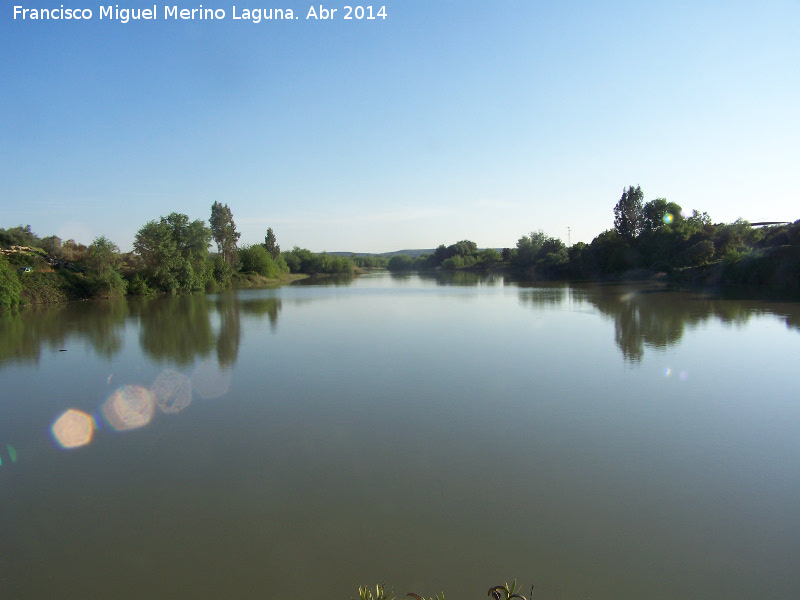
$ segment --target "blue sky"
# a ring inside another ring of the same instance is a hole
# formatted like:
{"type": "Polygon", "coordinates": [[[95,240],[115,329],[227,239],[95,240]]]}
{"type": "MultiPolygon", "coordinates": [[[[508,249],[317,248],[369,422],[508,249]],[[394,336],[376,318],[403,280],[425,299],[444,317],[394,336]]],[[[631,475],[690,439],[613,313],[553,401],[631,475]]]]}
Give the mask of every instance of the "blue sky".
{"type": "MultiPolygon", "coordinates": [[[[586,242],[613,225],[613,207],[626,185],[641,185],[647,200],[663,196],[687,209],[707,211],[715,222],[800,219],[800,4],[797,0],[753,2],[579,2],[412,0],[387,2],[387,19],[344,21],[342,3],[333,21],[305,20],[310,3],[203,1],[203,7],[225,9],[225,20],[166,21],[157,2],[158,20],[123,23],[99,19],[100,1],[9,0],[0,6],[0,228],[29,223],[40,236],[53,234],[87,243],[103,234],[128,251],[137,230],[148,221],[176,211],[207,220],[214,200],[230,205],[244,244],[262,242],[267,227],[272,226],[283,249],[298,245],[316,251],[387,251],[473,240],[480,246],[512,247],[521,234],[540,229],[561,239],[586,242]],[[14,21],[13,4],[29,8],[90,8],[95,16],[90,21],[14,21]],[[230,18],[244,8],[292,8],[300,19],[255,23],[230,18]]],[[[122,0],[119,7],[148,8],[153,2],[122,0]]],[[[201,3],[182,2],[178,8],[197,8],[201,3]]]]}

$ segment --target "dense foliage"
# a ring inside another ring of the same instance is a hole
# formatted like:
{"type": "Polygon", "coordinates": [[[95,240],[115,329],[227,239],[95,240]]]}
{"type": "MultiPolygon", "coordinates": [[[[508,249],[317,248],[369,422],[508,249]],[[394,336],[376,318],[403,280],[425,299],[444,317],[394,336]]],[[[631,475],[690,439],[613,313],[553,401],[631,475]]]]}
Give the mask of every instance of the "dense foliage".
{"type": "Polygon", "coordinates": [[[136,234],[134,242],[134,253],[139,257],[142,275],[148,286],[156,290],[170,293],[203,290],[213,283],[211,265],[208,260],[208,249],[211,237],[210,229],[200,219],[190,222],[187,215],[172,212],[169,216],[148,222],[136,234]]]}
{"type": "Polygon", "coordinates": [[[19,305],[22,286],[16,274],[4,256],[0,256],[0,309],[8,310],[14,308],[19,305]]]}
{"type": "Polygon", "coordinates": [[[246,276],[254,274],[264,278],[279,278],[289,271],[271,227],[266,234],[265,244],[238,249],[235,242],[239,239],[229,206],[215,202],[212,211],[211,227],[200,219],[192,220],[185,214],[173,213],[148,222],[139,229],[133,242],[133,252],[121,253],[117,245],[104,236],[98,236],[88,248],[71,240],[64,242],[56,236],[39,238],[29,225],[0,230],[0,249],[2,253],[0,268],[0,308],[9,309],[22,304],[50,303],[76,299],[167,293],[189,292],[229,287],[237,283],[253,285],[263,280],[247,280],[246,276]],[[212,238],[217,240],[220,253],[212,255],[209,251],[212,238]]]}
{"type": "Polygon", "coordinates": [[[280,277],[282,273],[290,271],[285,260],[279,255],[274,259],[272,255],[263,245],[252,245],[246,246],[238,250],[241,272],[246,273],[253,273],[267,278],[274,279],[280,277]]]}
{"type": "Polygon", "coordinates": [[[324,253],[313,253],[309,250],[295,246],[291,251],[283,252],[281,256],[285,261],[292,273],[300,273],[311,275],[331,274],[350,275],[354,273],[355,266],[352,260],[348,257],[337,256],[324,253]]]}
{"type": "Polygon", "coordinates": [[[614,209],[614,228],[602,232],[589,244],[579,242],[568,248],[560,239],[548,236],[540,230],[521,237],[514,248],[506,248],[500,253],[492,249],[479,251],[475,243],[467,240],[448,246],[440,245],[431,255],[414,258],[407,255],[395,255],[389,261],[388,268],[393,271],[436,269],[479,269],[501,264],[529,278],[556,279],[599,279],[664,272],[676,279],[709,283],[763,286],[800,290],[800,222],[754,227],[742,220],[727,224],[713,224],[708,214],[694,211],[688,216],[677,203],[659,197],[646,203],[640,186],[625,189],[614,209]]]}
{"type": "Polygon", "coordinates": [[[389,258],[385,256],[377,255],[357,256],[353,255],[350,258],[356,267],[363,269],[376,269],[387,268],[389,263],[389,258]]]}

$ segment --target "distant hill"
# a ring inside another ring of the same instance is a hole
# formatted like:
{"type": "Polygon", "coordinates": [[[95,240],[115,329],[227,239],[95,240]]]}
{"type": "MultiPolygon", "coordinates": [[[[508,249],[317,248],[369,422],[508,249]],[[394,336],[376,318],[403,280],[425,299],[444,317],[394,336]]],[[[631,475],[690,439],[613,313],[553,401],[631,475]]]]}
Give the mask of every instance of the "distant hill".
{"type": "Polygon", "coordinates": [[[406,249],[402,250],[382,253],[347,252],[328,252],[330,255],[347,257],[354,256],[360,257],[367,256],[375,256],[390,257],[401,254],[406,254],[412,257],[416,257],[425,254],[432,254],[435,249],[406,249]]]}
{"type": "MultiPolygon", "coordinates": [[[[391,257],[396,255],[405,254],[411,257],[417,257],[426,254],[433,254],[436,249],[405,249],[396,251],[380,253],[348,252],[328,252],[329,255],[348,257],[355,256],[359,257],[368,256],[374,256],[391,257]]],[[[502,252],[503,248],[495,248],[498,252],[502,252]]],[[[479,250],[483,250],[483,248],[479,248],[479,250]]]]}

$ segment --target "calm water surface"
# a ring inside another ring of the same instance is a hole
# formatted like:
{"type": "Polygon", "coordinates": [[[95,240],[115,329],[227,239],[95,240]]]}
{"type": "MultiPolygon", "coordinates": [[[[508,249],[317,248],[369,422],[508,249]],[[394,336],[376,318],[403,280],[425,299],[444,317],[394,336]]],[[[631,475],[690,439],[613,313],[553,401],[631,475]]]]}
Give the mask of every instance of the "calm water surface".
{"type": "Polygon", "coordinates": [[[427,597],[444,590],[454,600],[484,597],[488,587],[517,577],[541,599],[800,598],[800,304],[717,299],[627,286],[522,285],[494,277],[427,278],[374,274],[353,280],[199,296],[123,302],[77,303],[0,317],[0,597],[16,599],[175,599],[352,598],[359,585],[390,581],[400,595],[412,590],[427,597]]]}

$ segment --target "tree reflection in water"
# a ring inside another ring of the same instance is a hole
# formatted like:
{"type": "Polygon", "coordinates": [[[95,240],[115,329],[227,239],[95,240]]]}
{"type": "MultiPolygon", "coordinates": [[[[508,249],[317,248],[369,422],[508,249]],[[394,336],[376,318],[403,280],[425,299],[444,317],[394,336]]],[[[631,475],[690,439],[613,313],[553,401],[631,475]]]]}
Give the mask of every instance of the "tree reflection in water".
{"type": "Polygon", "coordinates": [[[276,330],[279,313],[282,307],[281,299],[272,297],[240,299],[234,291],[217,296],[195,295],[161,297],[151,299],[135,298],[126,300],[81,302],[41,306],[0,314],[0,368],[15,363],[38,363],[43,350],[56,351],[66,349],[78,342],[86,342],[98,356],[111,359],[122,350],[126,323],[138,322],[140,347],[151,359],[177,366],[189,366],[199,358],[207,358],[214,352],[221,368],[235,364],[242,335],[241,314],[268,318],[272,331],[276,330]],[[219,318],[219,327],[215,329],[212,323],[215,313],[219,318]]]}
{"type": "Polygon", "coordinates": [[[84,339],[99,356],[111,358],[121,350],[124,333],[124,323],[130,312],[129,303],[124,299],[57,304],[33,307],[13,312],[0,313],[0,368],[11,363],[39,363],[42,349],[58,350],[68,347],[73,338],[84,339]]]}
{"type": "Polygon", "coordinates": [[[239,303],[235,293],[231,291],[219,294],[217,301],[217,311],[220,317],[220,325],[216,343],[217,356],[220,367],[224,368],[235,363],[238,355],[238,351],[241,338],[241,329],[239,303]]]}
{"type": "MultiPolygon", "coordinates": [[[[144,427],[154,419],[156,406],[164,414],[176,414],[190,407],[193,393],[205,399],[220,397],[230,389],[231,366],[236,362],[242,336],[242,315],[269,319],[271,331],[275,332],[282,301],[273,297],[240,299],[235,291],[214,296],[198,295],[74,303],[37,307],[0,315],[0,369],[16,363],[38,363],[44,349],[54,352],[71,349],[78,342],[85,342],[97,355],[110,359],[121,353],[126,327],[138,326],[139,343],[144,354],[156,361],[180,367],[195,365],[190,377],[174,369],[164,369],[148,388],[146,383],[122,386],[113,391],[92,414],[73,408],[64,411],[53,420],[50,426],[51,437],[61,449],[77,448],[91,444],[102,419],[113,431],[125,431],[144,427]],[[218,327],[213,326],[217,317],[218,327]]],[[[16,451],[9,445],[9,455],[16,463],[16,451]]]]}
{"type": "Polygon", "coordinates": [[[582,306],[590,306],[612,320],[615,326],[615,341],[625,360],[634,363],[641,361],[646,348],[663,349],[678,343],[687,328],[693,328],[713,318],[730,325],[745,325],[753,316],[776,315],[783,319],[788,327],[800,329],[800,305],[792,302],[765,302],[761,300],[733,299],[694,293],[669,291],[662,286],[650,285],[617,284],[576,286],[565,284],[530,284],[529,288],[520,283],[520,302],[536,308],[554,308],[570,302],[573,310],[580,310],[582,306]]]}
{"type": "Polygon", "coordinates": [[[206,295],[188,295],[184,296],[174,296],[138,301],[137,305],[140,328],[139,336],[141,348],[149,356],[158,361],[184,366],[192,364],[198,356],[203,357],[208,356],[212,351],[215,341],[211,326],[209,310],[210,301],[206,295]]]}

